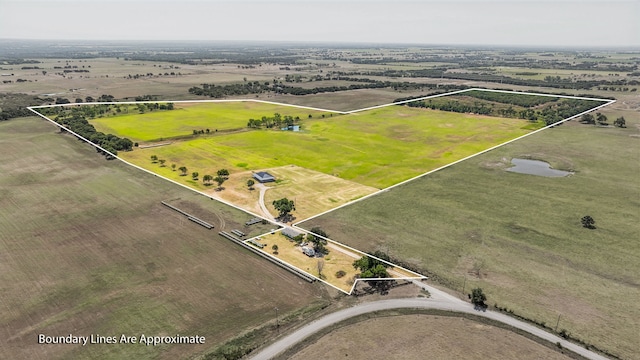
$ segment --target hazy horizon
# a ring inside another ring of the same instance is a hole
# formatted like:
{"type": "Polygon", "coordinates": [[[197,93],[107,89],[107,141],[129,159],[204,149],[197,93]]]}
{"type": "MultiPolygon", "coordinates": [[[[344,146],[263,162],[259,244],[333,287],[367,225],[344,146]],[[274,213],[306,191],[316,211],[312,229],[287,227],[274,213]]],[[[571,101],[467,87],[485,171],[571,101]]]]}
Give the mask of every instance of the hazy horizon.
{"type": "Polygon", "coordinates": [[[47,0],[0,0],[0,39],[10,40],[170,42],[174,41],[215,42],[330,44],[357,44],[488,47],[550,48],[567,47],[572,49],[593,48],[640,48],[640,1],[578,1],[574,0],[544,1],[513,0],[509,1],[462,0],[448,1],[433,0],[375,1],[354,0],[343,2],[332,0],[243,1],[195,0],[184,1],[162,0],[47,0]]]}

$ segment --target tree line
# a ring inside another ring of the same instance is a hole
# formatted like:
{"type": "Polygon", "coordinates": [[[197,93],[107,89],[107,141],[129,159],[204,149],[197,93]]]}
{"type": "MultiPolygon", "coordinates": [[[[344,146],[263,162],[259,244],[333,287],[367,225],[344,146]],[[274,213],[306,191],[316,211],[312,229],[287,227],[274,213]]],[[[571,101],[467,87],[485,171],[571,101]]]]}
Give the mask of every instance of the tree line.
{"type": "MultiPolygon", "coordinates": [[[[462,113],[472,113],[477,114],[513,118],[518,118],[533,121],[543,121],[547,126],[558,122],[564,119],[602,104],[602,102],[592,100],[574,99],[560,99],[556,98],[554,102],[540,109],[524,108],[518,104],[516,109],[509,103],[509,107],[497,106],[487,100],[477,101],[471,103],[463,101],[450,100],[443,98],[438,98],[434,99],[420,100],[398,105],[412,107],[462,113]]],[[[495,100],[505,101],[512,101],[511,97],[494,97],[495,100]]],[[[410,99],[397,99],[393,102],[399,102],[410,99]]],[[[510,95],[520,96],[515,93],[510,95]]]]}
{"type": "Polygon", "coordinates": [[[189,88],[188,92],[193,95],[204,96],[215,98],[223,98],[227,96],[233,96],[265,93],[270,92],[278,94],[287,94],[299,96],[322,93],[354,90],[363,89],[392,88],[397,91],[408,90],[418,90],[430,89],[457,90],[467,88],[466,86],[456,85],[420,84],[413,82],[396,82],[375,80],[364,78],[342,77],[330,77],[331,80],[342,80],[356,82],[347,86],[326,86],[310,88],[298,87],[284,84],[276,80],[272,82],[266,82],[252,81],[241,83],[223,85],[207,84],[201,84],[201,87],[196,86],[189,88]]]}
{"type": "Polygon", "coordinates": [[[555,102],[560,98],[525,94],[505,93],[473,90],[464,93],[464,95],[484,100],[520,106],[527,108],[550,102],[555,102]]]}
{"type": "MultiPolygon", "coordinates": [[[[250,118],[247,124],[247,127],[252,128],[259,128],[263,126],[267,128],[279,127],[283,125],[291,126],[300,121],[300,117],[298,116],[295,117],[287,115],[283,116],[278,113],[274,113],[273,117],[262,116],[262,119],[256,119],[250,118]]],[[[310,114],[309,117],[313,117],[310,114]]]]}
{"type": "MultiPolygon", "coordinates": [[[[68,118],[59,118],[55,121],[72,131],[115,155],[117,155],[118,151],[131,151],[134,144],[132,141],[126,138],[121,138],[112,134],[105,134],[96,130],[94,126],[88,122],[85,118],[76,115],[68,118]]],[[[105,156],[109,157],[108,153],[104,153],[105,156]]]]}
{"type": "Polygon", "coordinates": [[[406,70],[395,70],[389,69],[382,71],[357,71],[345,73],[350,76],[374,76],[397,77],[409,77],[440,78],[489,82],[494,82],[513,85],[547,87],[563,89],[591,89],[600,86],[616,86],[639,85],[640,82],[636,80],[626,81],[625,79],[615,80],[580,80],[574,81],[570,79],[554,77],[548,77],[544,80],[515,78],[504,75],[498,75],[487,72],[448,72],[446,67],[441,68],[406,70]]]}
{"type": "MultiPolygon", "coordinates": [[[[105,105],[87,106],[68,108],[57,107],[40,109],[40,112],[72,131],[115,155],[120,151],[131,151],[134,145],[132,141],[127,138],[121,138],[112,134],[105,134],[96,130],[94,126],[87,120],[109,111],[117,105],[105,105]]],[[[107,153],[103,154],[109,158],[107,153]]]]}

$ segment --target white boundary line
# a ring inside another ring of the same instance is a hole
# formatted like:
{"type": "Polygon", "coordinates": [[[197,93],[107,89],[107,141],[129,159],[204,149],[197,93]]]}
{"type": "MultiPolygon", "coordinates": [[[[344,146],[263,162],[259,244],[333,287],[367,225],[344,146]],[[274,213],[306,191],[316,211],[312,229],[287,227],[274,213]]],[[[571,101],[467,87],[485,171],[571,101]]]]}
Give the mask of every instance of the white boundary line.
{"type": "MultiPolygon", "coordinates": [[[[385,263],[392,267],[400,269],[416,275],[415,277],[380,278],[375,280],[419,280],[426,279],[427,277],[392,263],[363,252],[359,250],[333,240],[315,234],[309,231],[299,228],[295,228],[306,234],[312,234],[336,245],[347,249],[363,256],[368,256],[385,263]]],[[[314,278],[318,281],[320,281],[348,295],[352,294],[358,282],[359,281],[368,280],[370,279],[355,279],[354,283],[348,292],[292,264],[278,257],[276,257],[267,251],[260,250],[268,256],[297,269],[309,276],[314,278]]],[[[248,244],[249,241],[271,234],[271,232],[260,235],[248,239],[242,241],[248,244]]],[[[272,232],[281,232],[285,228],[280,228],[272,232]]]]}
{"type": "MultiPolygon", "coordinates": [[[[595,107],[552,124],[526,134],[516,138],[494,146],[440,167],[406,180],[399,183],[380,190],[376,192],[362,197],[329,210],[305,219],[292,225],[297,228],[300,224],[326,214],[330,212],[367,199],[385,192],[425,176],[444,169],[464,161],[511,143],[563,123],[588,113],[610,105],[617,100],[605,99],[596,99],[582,98],[588,100],[606,101],[606,103],[595,107]]],[[[472,89],[476,91],[481,89],[472,89]]]]}
{"type": "MultiPolygon", "coordinates": [[[[251,99],[208,100],[150,101],[72,103],[26,107],[32,112],[89,144],[120,161],[128,165],[214,200],[259,218],[267,220],[271,224],[281,227],[286,225],[273,221],[221,199],[214,197],[173,180],[131,163],[115,155],[94,143],[38,112],[34,109],[57,107],[64,107],[90,105],[169,103],[214,103],[237,102],[255,102],[311,110],[342,114],[346,115],[380,108],[433,98],[453,95],[470,91],[483,91],[564,98],[600,101],[604,101],[605,103],[529,133],[471,155],[386,188],[313,216],[312,216],[290,226],[307,234],[311,233],[297,225],[344,207],[388,191],[394,188],[454,165],[539,132],[571,120],[585,114],[612,104],[617,100],[560,95],[476,88],[471,88],[456,91],[428,96],[370,107],[349,111],[338,111],[305,106],[279,103],[270,101],[251,99]]],[[[425,279],[426,277],[413,271],[363,252],[342,243],[314,234],[337,245],[370,257],[418,276],[416,277],[383,278],[375,280],[408,280],[425,279]]],[[[359,281],[365,281],[368,279],[356,279],[349,293],[281,259],[277,259],[342,292],[351,295],[359,281]]],[[[245,241],[270,234],[270,231],[245,241]]],[[[265,252],[268,256],[273,257],[269,252],[265,252]]],[[[282,231],[282,227],[275,231],[282,231]]]]}
{"type": "Polygon", "coordinates": [[[115,102],[99,102],[77,103],[72,103],[47,105],[27,107],[29,110],[34,109],[56,107],[80,106],[87,105],[102,105],[139,104],[172,103],[217,103],[240,102],[253,102],[290,107],[310,110],[334,113],[343,114],[347,114],[347,112],[299,105],[281,103],[256,99],[229,99],[225,100],[186,100],[168,101],[164,100],[158,101],[137,101],[115,102]]]}

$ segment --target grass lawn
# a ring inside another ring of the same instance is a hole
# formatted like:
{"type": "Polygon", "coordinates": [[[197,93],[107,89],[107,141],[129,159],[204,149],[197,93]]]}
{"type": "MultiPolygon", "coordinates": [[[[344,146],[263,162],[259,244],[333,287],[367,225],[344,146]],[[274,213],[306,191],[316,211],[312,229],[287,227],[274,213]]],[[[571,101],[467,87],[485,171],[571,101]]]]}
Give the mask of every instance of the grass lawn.
{"type": "MultiPolygon", "coordinates": [[[[353,267],[353,262],[359,259],[365,254],[357,252],[330,241],[326,246],[329,251],[327,255],[321,258],[309,257],[302,253],[301,247],[297,245],[279,232],[278,233],[261,236],[259,242],[266,245],[262,250],[283,260],[312,275],[319,277],[318,268],[320,262],[322,267],[322,279],[331,284],[347,292],[351,291],[355,281],[355,276],[360,272],[353,267]],[[277,245],[278,249],[277,253],[271,249],[273,245],[277,245]],[[337,275],[338,270],[346,273],[339,277],[337,275]]],[[[387,269],[390,277],[398,278],[403,277],[416,277],[416,275],[401,268],[395,267],[391,267],[387,269]]]]}
{"type": "Polygon", "coordinates": [[[56,128],[39,118],[24,118],[0,122],[0,152],[4,155],[0,165],[0,294],[0,336],[3,340],[0,355],[4,359],[66,358],[81,359],[166,359],[185,358],[202,354],[232,338],[272,320],[274,305],[281,309],[283,316],[324,300],[320,289],[218,236],[219,230],[242,229],[249,234],[255,228],[244,229],[244,223],[250,215],[166,182],[116,161],[107,161],[92,148],[71,136],[58,133],[56,128]],[[37,337],[40,333],[51,336],[100,334],[106,336],[173,335],[199,335],[207,337],[205,345],[164,345],[160,346],[110,345],[77,346],[69,345],[37,345],[37,337]],[[215,230],[208,230],[189,221],[183,216],[161,205],[159,201],[167,201],[215,225],[215,230]]]}
{"type": "MultiPolygon", "coordinates": [[[[160,168],[149,159],[153,155],[189,169],[189,173],[196,170],[201,174],[214,174],[219,168],[227,168],[231,172],[263,169],[293,164],[376,188],[384,188],[529,132],[525,127],[531,125],[523,120],[487,117],[395,106],[354,114],[304,120],[302,132],[259,130],[199,138],[189,141],[181,141],[165,146],[141,149],[119,154],[124,158],[138,165],[178,180],[190,182],[169,168],[160,168]]],[[[197,188],[203,185],[193,183],[197,188]]]]}
{"type": "Polygon", "coordinates": [[[263,116],[272,117],[275,113],[279,113],[283,116],[288,115],[302,119],[307,119],[309,114],[316,117],[329,113],[286,106],[252,102],[224,102],[222,103],[175,103],[175,110],[150,112],[143,114],[135,113],[95,119],[90,121],[97,130],[106,134],[111,133],[140,142],[159,140],[179,136],[186,136],[193,134],[193,130],[208,130],[213,131],[246,130],[249,119],[259,119],[263,116]]]}
{"type": "Polygon", "coordinates": [[[347,292],[351,291],[354,281],[354,276],[358,273],[352,265],[355,258],[333,248],[329,248],[329,254],[323,258],[308,257],[307,255],[303,254],[300,247],[279,232],[275,234],[263,236],[259,242],[267,245],[263,250],[312,275],[318,276],[318,264],[322,263],[322,274],[324,280],[341,289],[347,292]],[[337,279],[336,273],[341,270],[347,274],[337,279]],[[278,251],[276,255],[272,249],[273,244],[278,245],[278,251]]]}
{"type": "Polygon", "coordinates": [[[321,227],[336,240],[366,252],[389,249],[392,257],[405,261],[452,288],[461,290],[466,277],[466,291],[474,287],[483,287],[491,306],[495,303],[527,317],[553,325],[561,315],[558,330],[565,329],[575,336],[625,358],[637,357],[637,335],[640,331],[640,308],[637,304],[640,268],[640,253],[638,211],[640,204],[638,133],[639,118],[627,119],[628,129],[600,128],[571,122],[513,143],[374,197],[301,224],[306,228],[321,227]],[[549,178],[505,172],[512,157],[527,157],[548,161],[555,168],[575,171],[574,175],[563,178],[549,178]],[[580,218],[590,214],[596,221],[596,230],[581,227],[580,218]]]}

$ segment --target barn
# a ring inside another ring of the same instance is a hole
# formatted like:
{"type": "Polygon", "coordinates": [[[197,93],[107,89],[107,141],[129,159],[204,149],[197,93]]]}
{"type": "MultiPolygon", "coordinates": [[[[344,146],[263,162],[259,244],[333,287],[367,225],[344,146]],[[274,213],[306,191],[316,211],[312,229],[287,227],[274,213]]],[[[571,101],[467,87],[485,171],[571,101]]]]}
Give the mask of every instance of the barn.
{"type": "Polygon", "coordinates": [[[276,180],[274,176],[266,172],[256,172],[258,173],[254,173],[253,176],[258,182],[263,183],[269,182],[273,182],[276,180]]]}

